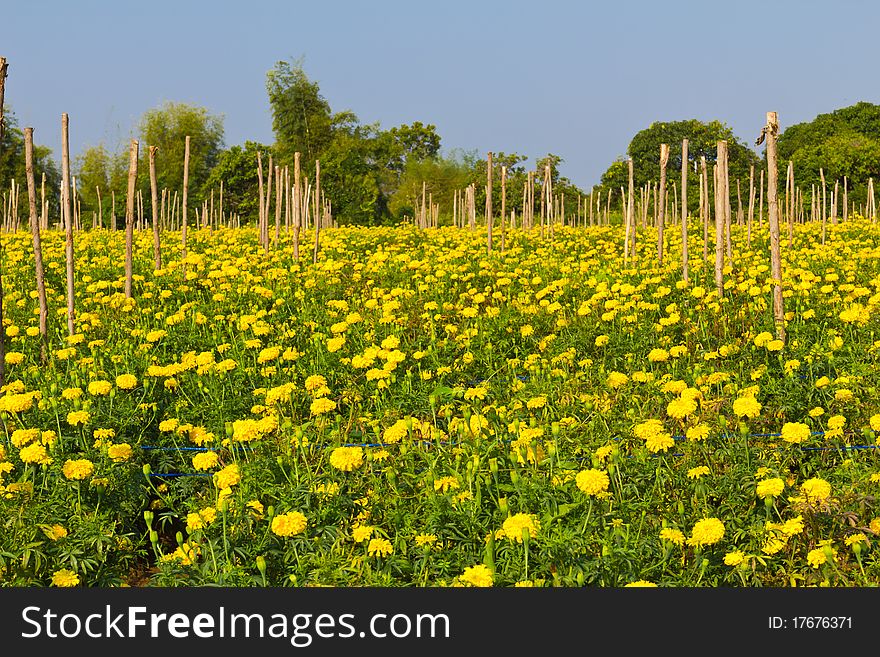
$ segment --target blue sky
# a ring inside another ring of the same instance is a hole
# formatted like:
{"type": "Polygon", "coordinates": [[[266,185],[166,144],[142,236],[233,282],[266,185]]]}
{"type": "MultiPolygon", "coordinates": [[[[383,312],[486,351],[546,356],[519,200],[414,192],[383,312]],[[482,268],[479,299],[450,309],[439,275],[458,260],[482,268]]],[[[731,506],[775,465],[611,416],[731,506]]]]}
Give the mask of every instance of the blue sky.
{"type": "Polygon", "coordinates": [[[863,100],[880,104],[880,87],[876,83],[876,31],[880,23],[880,3],[845,1],[834,2],[648,2],[472,1],[276,2],[99,1],[57,2],[19,1],[5,5],[0,53],[10,62],[5,95],[21,126],[35,127],[35,140],[60,152],[60,113],[69,113],[72,156],[102,141],[111,149],[128,140],[143,112],[168,100],[198,104],[224,117],[227,146],[250,140],[273,142],[264,75],[279,60],[303,59],[305,69],[335,111],[353,110],[364,123],[379,122],[383,128],[418,121],[436,124],[444,149],[517,152],[535,158],[551,152],[563,157],[562,173],[584,189],[597,182],[609,163],[625,153],[630,138],[653,121],[721,119],[750,145],[758,134],[768,110],[778,111],[781,128],[863,100]]]}

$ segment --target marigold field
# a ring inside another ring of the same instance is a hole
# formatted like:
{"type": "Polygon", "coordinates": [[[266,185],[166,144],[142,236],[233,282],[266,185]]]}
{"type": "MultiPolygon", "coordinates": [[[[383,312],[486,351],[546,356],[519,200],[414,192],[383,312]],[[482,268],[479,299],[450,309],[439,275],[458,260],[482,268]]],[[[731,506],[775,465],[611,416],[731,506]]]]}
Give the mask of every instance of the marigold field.
{"type": "Polygon", "coordinates": [[[786,340],[776,340],[766,228],[733,227],[733,251],[725,266],[723,299],[714,288],[714,243],[705,262],[701,226],[691,230],[689,283],[682,282],[680,236],[668,229],[664,266],[657,265],[655,229],[639,229],[637,256],[624,265],[620,226],[507,232],[505,250],[487,253],[485,229],[339,228],[323,231],[318,262],[312,265],[312,233],[304,232],[300,261],[287,234],[264,255],[254,228],[191,231],[182,262],[179,233],[163,234],[164,270],[153,271],[151,232],[136,234],[133,298],[124,296],[124,232],[96,230],[76,234],[76,333],[67,332],[64,234],[52,230],[43,234],[50,316],[48,352],[42,360],[31,235],[3,234],[7,383],[0,398],[0,582],[4,586],[626,586],[865,586],[879,582],[880,466],[877,453],[880,254],[877,225],[858,217],[829,228],[823,245],[814,224],[795,225],[792,246],[782,237],[786,340]]]}

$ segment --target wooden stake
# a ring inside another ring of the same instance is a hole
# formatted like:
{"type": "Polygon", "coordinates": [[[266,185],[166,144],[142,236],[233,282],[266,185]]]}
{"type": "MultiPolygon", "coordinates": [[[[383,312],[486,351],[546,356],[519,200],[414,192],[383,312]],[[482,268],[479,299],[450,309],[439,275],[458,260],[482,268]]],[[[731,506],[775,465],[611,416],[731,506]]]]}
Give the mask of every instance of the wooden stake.
{"type": "Polygon", "coordinates": [[[777,149],[778,121],[776,112],[767,112],[767,123],[758,144],[766,138],[768,215],[770,238],[771,260],[771,275],[773,283],[773,307],[777,338],[784,341],[785,337],[780,240],[777,182],[778,171],[777,164],[777,149]]]}
{"type": "Polygon", "coordinates": [[[185,136],[185,147],[182,196],[181,235],[182,252],[181,257],[184,261],[187,256],[187,232],[188,218],[187,211],[188,189],[188,173],[190,154],[190,135],[185,136]]]}
{"type": "Polygon", "coordinates": [[[33,128],[27,126],[24,130],[27,185],[28,189],[30,228],[32,235],[37,289],[39,302],[39,328],[41,339],[41,362],[45,364],[48,356],[48,343],[47,322],[48,312],[43,261],[42,256],[39,220],[37,210],[36,187],[34,177],[33,150],[33,128]]]}
{"type": "MultiPolygon", "coordinates": [[[[666,176],[666,169],[669,157],[669,145],[664,143],[660,145],[660,170],[659,193],[660,199],[659,206],[657,210],[657,223],[658,235],[657,252],[658,264],[661,268],[663,264],[663,247],[665,218],[666,176]]],[[[655,205],[657,202],[657,197],[655,194],[655,205]]]]}
{"type": "Polygon", "coordinates": [[[74,335],[75,331],[74,278],[74,255],[73,232],[70,193],[70,168],[69,145],[69,118],[67,113],[62,113],[62,217],[65,228],[65,242],[67,285],[67,322],[69,335],[74,335]]]}
{"type": "Polygon", "coordinates": [[[681,226],[682,248],[682,277],[685,282],[689,281],[688,260],[688,205],[687,198],[688,166],[689,158],[688,151],[689,143],[688,139],[682,139],[682,145],[681,168],[681,226]]]}
{"type": "MultiPolygon", "coordinates": [[[[156,165],[155,158],[158,151],[158,146],[149,146],[148,150],[149,156],[149,169],[151,192],[152,220],[154,251],[154,267],[157,271],[162,268],[161,246],[160,239],[160,231],[159,210],[156,165]]],[[[164,189],[163,194],[162,202],[164,206],[164,189]]]]}
{"type": "Polygon", "coordinates": [[[130,143],[130,155],[127,196],[126,201],[126,225],[125,282],[125,298],[132,298],[133,268],[133,233],[135,217],[135,198],[137,178],[138,156],[138,140],[132,139],[130,143]]]}

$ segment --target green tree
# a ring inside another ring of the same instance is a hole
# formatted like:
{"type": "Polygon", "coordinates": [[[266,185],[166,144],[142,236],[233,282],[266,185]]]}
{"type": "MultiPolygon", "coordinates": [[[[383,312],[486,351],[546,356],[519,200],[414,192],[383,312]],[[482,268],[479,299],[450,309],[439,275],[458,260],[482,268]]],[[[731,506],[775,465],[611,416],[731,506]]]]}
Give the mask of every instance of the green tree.
{"type": "MultiPolygon", "coordinates": [[[[98,212],[97,190],[100,186],[101,199],[102,225],[108,228],[111,224],[112,192],[115,192],[117,199],[116,213],[117,225],[121,224],[120,219],[124,216],[125,198],[127,191],[128,153],[119,152],[111,153],[102,142],[96,146],[87,147],[74,161],[73,170],[77,178],[77,191],[81,205],[83,217],[87,217],[87,213],[98,212]]],[[[89,220],[85,219],[85,225],[90,225],[89,220]]],[[[148,203],[148,193],[144,200],[148,203]]]]}
{"type": "Polygon", "coordinates": [[[865,102],[860,102],[854,105],[819,115],[811,121],[790,126],[780,134],[778,142],[778,155],[781,180],[783,180],[789,160],[793,162],[796,185],[808,191],[812,185],[821,185],[821,172],[831,188],[846,175],[849,189],[849,200],[858,203],[865,202],[868,178],[880,179],[880,106],[865,102]]]}
{"type": "MultiPolygon", "coordinates": [[[[8,194],[13,178],[20,187],[22,193],[18,204],[20,216],[25,221],[28,211],[26,169],[25,161],[24,134],[20,128],[13,112],[7,107],[4,112],[4,127],[0,149],[0,192],[8,194]]],[[[58,217],[60,212],[58,199],[61,187],[61,172],[51,156],[51,148],[34,144],[34,174],[39,193],[43,173],[46,173],[46,194],[49,205],[49,217],[58,217]]]]}
{"type": "Polygon", "coordinates": [[[224,144],[224,130],[222,117],[210,113],[206,108],[168,101],[160,107],[147,111],[142,117],[138,127],[142,160],[139,164],[139,181],[146,181],[146,190],[149,184],[148,175],[141,179],[141,172],[148,172],[148,146],[159,146],[156,162],[158,188],[182,191],[186,135],[190,137],[190,156],[188,178],[188,194],[191,207],[201,201],[200,191],[217,162],[224,144]]]}
{"type": "MultiPolygon", "coordinates": [[[[673,183],[678,183],[680,170],[682,153],[681,147],[683,139],[688,138],[688,187],[693,190],[699,189],[699,172],[693,166],[705,157],[710,170],[717,157],[717,142],[723,140],[728,141],[728,166],[731,189],[735,194],[737,178],[747,183],[751,165],[760,166],[761,161],[757,154],[735,135],[730,127],[719,121],[703,122],[695,119],[671,122],[655,122],[632,138],[627,150],[627,158],[622,158],[612,163],[603,175],[601,181],[602,192],[609,190],[618,195],[620,187],[628,190],[628,166],[625,159],[633,159],[634,183],[636,190],[648,183],[656,183],[659,179],[659,156],[660,144],[665,143],[669,145],[669,158],[667,166],[668,186],[671,191],[673,183]]],[[[689,210],[693,212],[698,208],[699,198],[697,193],[688,193],[689,210]]]]}
{"type": "MultiPolygon", "coordinates": [[[[295,152],[300,152],[304,167],[312,166],[332,141],[334,122],[329,103],[321,96],[318,84],[309,80],[303,69],[301,61],[294,62],[280,61],[267,73],[266,86],[272,113],[272,122],[276,140],[276,148],[280,160],[287,164],[292,164],[295,152]]],[[[343,116],[342,121],[351,117],[343,116]]]]}
{"type": "MultiPolygon", "coordinates": [[[[256,222],[259,211],[259,189],[257,171],[257,152],[261,153],[263,167],[267,166],[269,156],[274,154],[272,147],[252,141],[246,141],[244,146],[236,145],[222,151],[218,156],[217,163],[212,169],[202,188],[202,196],[209,196],[211,188],[219,192],[221,180],[223,183],[224,215],[238,214],[243,224],[250,221],[256,222]]],[[[274,193],[271,200],[274,208],[274,193]]],[[[220,196],[215,196],[217,204],[220,196]]],[[[293,182],[293,176],[291,172],[291,185],[293,182]]]]}
{"type": "Polygon", "coordinates": [[[457,153],[449,157],[438,156],[424,159],[413,158],[406,161],[399,185],[389,199],[389,208],[391,216],[398,220],[402,220],[404,216],[413,217],[420,210],[423,182],[425,183],[426,193],[432,195],[434,203],[439,203],[442,215],[451,217],[455,191],[465,188],[473,178],[474,156],[468,156],[457,153]]]}

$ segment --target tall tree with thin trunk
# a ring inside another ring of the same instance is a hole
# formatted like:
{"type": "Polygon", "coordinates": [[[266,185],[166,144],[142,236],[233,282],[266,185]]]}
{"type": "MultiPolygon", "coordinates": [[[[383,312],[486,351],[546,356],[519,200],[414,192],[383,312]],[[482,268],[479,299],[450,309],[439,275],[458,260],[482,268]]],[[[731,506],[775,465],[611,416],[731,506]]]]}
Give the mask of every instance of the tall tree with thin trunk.
{"type": "Polygon", "coordinates": [[[154,253],[154,267],[157,271],[162,268],[161,243],[159,211],[158,186],[156,172],[156,154],[158,151],[158,146],[149,146],[149,168],[151,191],[152,221],[154,253]]]}
{"type": "Polygon", "coordinates": [[[187,230],[188,220],[187,213],[188,185],[190,150],[190,136],[186,135],[185,141],[182,200],[182,217],[181,232],[182,254],[182,259],[185,260],[187,256],[187,230]]]}
{"type": "Polygon", "coordinates": [[[657,207],[657,222],[658,236],[657,251],[658,265],[662,267],[663,263],[663,243],[664,237],[666,185],[666,169],[669,157],[669,145],[664,143],[660,145],[660,175],[659,188],[658,192],[660,199],[659,204],[655,198],[655,204],[657,207]]]}
{"type": "Polygon", "coordinates": [[[687,193],[688,167],[689,160],[688,151],[688,139],[682,139],[682,146],[681,175],[681,226],[682,248],[682,276],[684,281],[688,282],[689,278],[688,265],[688,216],[687,193]]]}
{"type": "Polygon", "coordinates": [[[779,216],[777,182],[778,177],[777,152],[778,120],[776,112],[767,112],[767,122],[758,141],[757,145],[766,140],[768,217],[770,237],[771,263],[771,276],[773,284],[773,309],[777,338],[785,341],[784,312],[782,286],[782,277],[779,216]]]}
{"type": "Polygon", "coordinates": [[[48,312],[44,270],[42,255],[39,218],[37,212],[37,198],[34,174],[33,139],[33,128],[28,127],[24,129],[26,169],[28,192],[30,227],[32,235],[37,289],[39,302],[39,328],[41,339],[41,362],[46,363],[48,352],[48,343],[47,322],[48,312]]]}
{"type": "Polygon", "coordinates": [[[70,186],[69,128],[69,118],[67,113],[62,113],[62,209],[65,232],[66,269],[67,279],[67,321],[69,335],[75,335],[74,265],[73,223],[71,209],[70,186]]]}
{"type": "Polygon", "coordinates": [[[132,298],[133,274],[133,235],[135,216],[135,201],[139,148],[139,142],[131,138],[130,145],[130,154],[126,208],[126,233],[125,238],[126,242],[125,263],[125,298],[132,298]]]}

